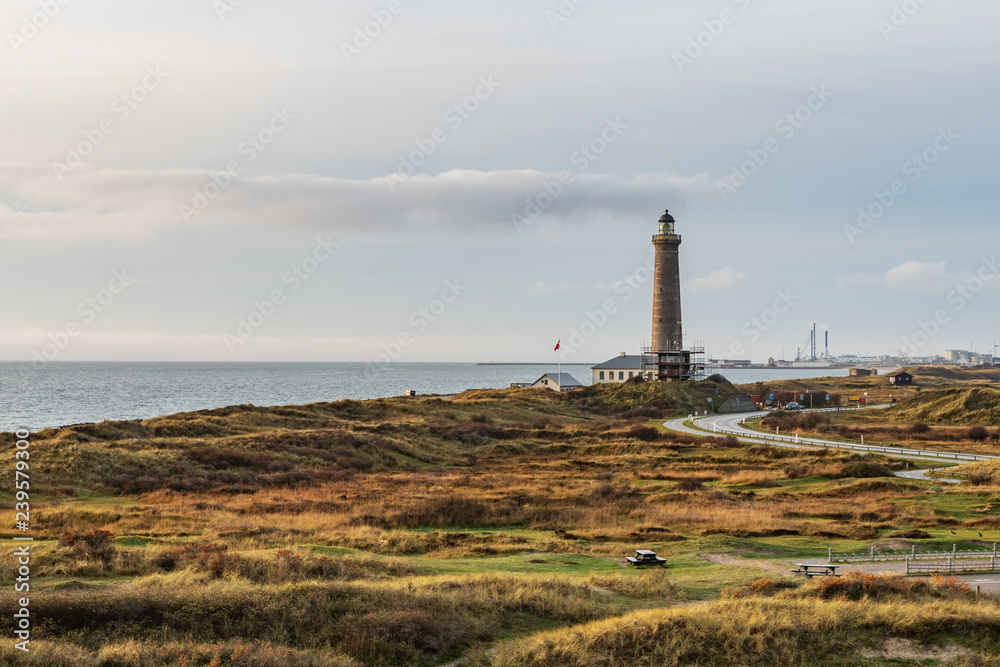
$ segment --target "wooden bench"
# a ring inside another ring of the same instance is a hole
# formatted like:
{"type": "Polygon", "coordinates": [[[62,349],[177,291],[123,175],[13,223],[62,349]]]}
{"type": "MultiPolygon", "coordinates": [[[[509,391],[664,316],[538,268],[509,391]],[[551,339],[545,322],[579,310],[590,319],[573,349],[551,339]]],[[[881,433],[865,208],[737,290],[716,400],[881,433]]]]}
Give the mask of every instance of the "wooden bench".
{"type": "Polygon", "coordinates": [[[666,558],[658,557],[655,552],[647,550],[636,550],[636,557],[626,557],[626,560],[632,565],[637,567],[650,566],[665,566],[667,562],[666,558]]]}
{"type": "Polygon", "coordinates": [[[839,566],[826,564],[809,564],[799,563],[796,569],[792,569],[791,572],[797,574],[801,574],[809,578],[816,576],[840,576],[836,571],[839,566]]]}

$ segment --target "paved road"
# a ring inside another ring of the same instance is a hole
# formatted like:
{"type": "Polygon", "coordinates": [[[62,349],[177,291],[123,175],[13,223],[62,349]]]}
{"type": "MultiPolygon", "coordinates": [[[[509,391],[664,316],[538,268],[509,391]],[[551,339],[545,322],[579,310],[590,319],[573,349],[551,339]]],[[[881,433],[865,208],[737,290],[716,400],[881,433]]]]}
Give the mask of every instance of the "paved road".
{"type": "MultiPolygon", "coordinates": [[[[706,435],[705,430],[720,435],[732,435],[744,442],[753,442],[794,449],[824,447],[885,454],[906,458],[928,461],[959,462],[995,459],[1000,457],[963,453],[842,443],[833,441],[796,435],[783,435],[762,433],[745,428],[742,424],[743,420],[765,415],[766,411],[731,415],[715,415],[695,418],[691,420],[687,418],[672,419],[663,423],[666,428],[673,431],[695,435],[706,435]],[[685,421],[691,421],[700,428],[694,429],[685,425],[685,421]]],[[[935,479],[950,483],[958,483],[962,480],[933,477],[932,470],[922,470],[904,471],[896,474],[901,477],[924,480],[935,479]]]]}

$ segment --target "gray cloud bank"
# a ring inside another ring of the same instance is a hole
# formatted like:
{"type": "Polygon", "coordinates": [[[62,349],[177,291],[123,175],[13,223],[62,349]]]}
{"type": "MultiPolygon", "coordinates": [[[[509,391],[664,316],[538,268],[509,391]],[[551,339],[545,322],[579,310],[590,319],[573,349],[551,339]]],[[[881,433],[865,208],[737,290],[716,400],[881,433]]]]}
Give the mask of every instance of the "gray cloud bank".
{"type": "Polygon", "coordinates": [[[683,177],[662,173],[643,173],[626,178],[609,175],[512,170],[494,171],[454,170],[436,175],[397,176],[352,180],[297,173],[247,176],[219,171],[184,169],[150,170],[93,169],[84,165],[60,178],[49,165],[0,162],[0,231],[12,238],[100,240],[114,237],[139,241],[152,239],[158,231],[201,225],[248,225],[344,231],[400,232],[409,231],[485,233],[516,231],[516,220],[578,223],[644,220],[661,207],[714,197],[715,185],[707,176],[683,177]]]}

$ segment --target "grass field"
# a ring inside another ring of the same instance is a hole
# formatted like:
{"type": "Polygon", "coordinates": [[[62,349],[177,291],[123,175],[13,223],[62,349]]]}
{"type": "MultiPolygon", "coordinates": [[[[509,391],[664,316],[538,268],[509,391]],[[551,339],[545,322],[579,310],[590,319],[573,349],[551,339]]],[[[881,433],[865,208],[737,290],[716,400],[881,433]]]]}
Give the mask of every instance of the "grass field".
{"type": "MultiPolygon", "coordinates": [[[[842,451],[787,450],[663,432],[660,423],[736,390],[723,381],[677,385],[647,384],[595,387],[560,395],[546,390],[472,391],[453,397],[357,401],[276,408],[241,406],[134,422],[87,424],[32,435],[32,652],[24,656],[9,639],[0,644],[0,664],[126,666],[442,665],[464,657],[473,665],[936,664],[897,657],[897,653],[964,664],[992,664],[1000,623],[1000,605],[953,582],[918,583],[900,579],[843,580],[843,589],[791,579],[788,563],[825,557],[828,550],[983,548],[1000,538],[1000,486],[982,471],[958,487],[891,477],[906,462],[842,451]],[[626,567],[624,556],[645,547],[669,558],[669,567],[640,571],[626,567]]],[[[8,549],[0,558],[0,625],[6,638],[12,634],[17,563],[8,549]]],[[[979,375],[914,394],[990,390],[979,375]]],[[[962,430],[947,394],[937,399],[944,420],[931,431],[962,430]]],[[[815,388],[824,392],[852,379],[817,380],[815,388]]],[[[895,416],[877,427],[910,428],[895,416]]],[[[900,414],[933,405],[903,402],[900,414]]],[[[13,466],[13,449],[7,446],[0,465],[13,466]]],[[[13,517],[13,495],[1,498],[13,517]]],[[[981,447],[997,449],[988,436],[981,447]]]]}

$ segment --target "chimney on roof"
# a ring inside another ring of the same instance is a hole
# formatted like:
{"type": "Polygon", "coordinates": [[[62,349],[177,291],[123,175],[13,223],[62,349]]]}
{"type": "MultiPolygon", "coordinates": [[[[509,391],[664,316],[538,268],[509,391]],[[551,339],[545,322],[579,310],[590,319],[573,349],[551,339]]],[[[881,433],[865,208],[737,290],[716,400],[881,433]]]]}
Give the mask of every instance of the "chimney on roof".
{"type": "Polygon", "coordinates": [[[626,352],[621,352],[620,355],[621,357],[625,357],[627,356],[626,352]]]}

